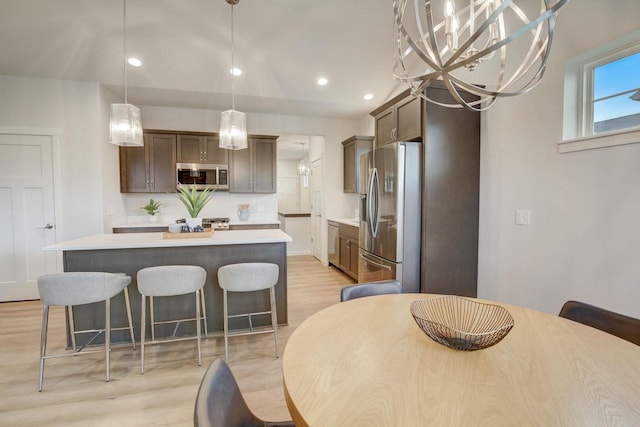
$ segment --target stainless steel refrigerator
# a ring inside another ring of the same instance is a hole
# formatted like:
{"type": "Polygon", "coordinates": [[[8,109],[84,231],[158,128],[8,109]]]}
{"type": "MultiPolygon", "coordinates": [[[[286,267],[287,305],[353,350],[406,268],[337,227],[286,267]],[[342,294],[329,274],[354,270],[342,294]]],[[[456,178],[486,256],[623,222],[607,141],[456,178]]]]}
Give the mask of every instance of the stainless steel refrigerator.
{"type": "Polygon", "coordinates": [[[396,279],[402,283],[403,292],[420,292],[421,198],[421,144],[416,142],[396,142],[378,148],[361,156],[360,173],[361,191],[360,195],[359,264],[358,279],[359,283],[396,279]]]}

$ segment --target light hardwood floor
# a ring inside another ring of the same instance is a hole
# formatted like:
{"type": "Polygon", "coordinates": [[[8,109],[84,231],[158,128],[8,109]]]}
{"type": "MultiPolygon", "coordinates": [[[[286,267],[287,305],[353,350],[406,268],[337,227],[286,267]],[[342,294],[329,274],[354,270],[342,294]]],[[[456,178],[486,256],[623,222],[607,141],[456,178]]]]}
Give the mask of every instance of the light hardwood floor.
{"type": "MultiPolygon", "coordinates": [[[[195,341],[159,345],[146,347],[145,374],[140,376],[139,348],[135,353],[130,346],[116,346],[111,351],[111,382],[104,382],[104,356],[99,354],[47,360],[43,392],[38,393],[39,346],[41,322],[41,302],[0,303],[0,426],[192,426],[194,401],[201,379],[213,359],[224,357],[223,337],[211,337],[203,342],[203,365],[198,367],[195,341]]],[[[230,338],[229,364],[248,404],[256,415],[267,420],[289,419],[282,388],[282,359],[275,359],[272,334],[230,338]]],[[[310,256],[288,257],[288,326],[279,327],[281,355],[293,330],[310,315],[339,301],[340,288],[355,283],[333,267],[325,267],[310,256]]],[[[48,353],[60,352],[65,345],[63,309],[56,307],[50,311],[48,353]]]]}

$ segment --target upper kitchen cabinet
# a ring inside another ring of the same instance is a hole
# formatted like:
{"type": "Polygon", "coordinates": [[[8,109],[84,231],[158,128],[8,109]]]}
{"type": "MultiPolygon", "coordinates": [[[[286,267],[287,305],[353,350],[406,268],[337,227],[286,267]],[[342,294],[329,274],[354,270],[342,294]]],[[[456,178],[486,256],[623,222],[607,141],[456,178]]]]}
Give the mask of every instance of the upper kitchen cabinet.
{"type": "Polygon", "coordinates": [[[122,193],[159,193],[176,191],[176,136],[171,134],[162,134],[144,133],[144,147],[120,147],[120,185],[122,193]]]}
{"type": "Polygon", "coordinates": [[[199,163],[228,164],[228,150],[219,148],[219,139],[217,135],[187,134],[177,134],[177,161],[183,163],[199,163]]]}
{"type": "Polygon", "coordinates": [[[423,103],[421,98],[417,97],[411,96],[410,91],[407,90],[387,102],[371,113],[375,120],[375,142],[376,146],[380,146],[397,141],[422,141],[422,107],[423,103]]]}
{"type": "Polygon", "coordinates": [[[371,150],[373,143],[373,137],[369,136],[354,136],[342,142],[343,148],[343,192],[348,193],[356,193],[360,192],[359,172],[360,172],[360,159],[361,155],[371,150]]]}
{"type": "Polygon", "coordinates": [[[276,165],[276,136],[250,136],[248,142],[248,148],[243,150],[230,150],[229,155],[229,193],[276,193],[277,188],[276,185],[277,180],[276,165]]]}

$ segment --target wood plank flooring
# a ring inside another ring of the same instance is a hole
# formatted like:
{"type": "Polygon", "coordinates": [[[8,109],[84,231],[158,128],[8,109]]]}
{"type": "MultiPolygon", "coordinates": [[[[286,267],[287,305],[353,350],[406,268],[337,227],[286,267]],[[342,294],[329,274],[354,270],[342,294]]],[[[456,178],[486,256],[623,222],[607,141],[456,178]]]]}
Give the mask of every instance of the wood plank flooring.
{"type": "MultiPolygon", "coordinates": [[[[104,355],[98,354],[48,360],[45,367],[44,390],[38,393],[39,347],[42,305],[39,301],[0,304],[0,426],[193,426],[193,405],[201,379],[212,360],[224,357],[224,342],[220,335],[203,340],[203,364],[198,367],[195,341],[159,345],[146,347],[145,374],[140,374],[139,349],[134,352],[129,345],[114,346],[111,353],[111,382],[104,382],[104,355]]],[[[272,334],[230,338],[229,364],[248,404],[256,415],[267,420],[289,419],[282,388],[281,358],[275,359],[272,334]]],[[[333,267],[325,267],[311,256],[288,257],[289,325],[279,328],[280,353],[284,351],[288,338],[298,325],[315,312],[339,302],[340,289],[355,282],[333,267]]],[[[54,306],[50,313],[48,353],[62,352],[65,344],[63,309],[54,306]]]]}

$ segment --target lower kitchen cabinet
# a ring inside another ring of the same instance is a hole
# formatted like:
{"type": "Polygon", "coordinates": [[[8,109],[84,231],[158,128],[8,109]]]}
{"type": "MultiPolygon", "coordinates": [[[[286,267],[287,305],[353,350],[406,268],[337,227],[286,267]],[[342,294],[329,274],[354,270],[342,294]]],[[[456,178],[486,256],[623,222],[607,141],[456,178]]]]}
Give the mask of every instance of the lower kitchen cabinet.
{"type": "Polygon", "coordinates": [[[332,264],[354,279],[358,281],[359,244],[359,231],[358,227],[336,222],[329,221],[328,225],[329,235],[328,246],[329,244],[329,263],[332,264]]]}

